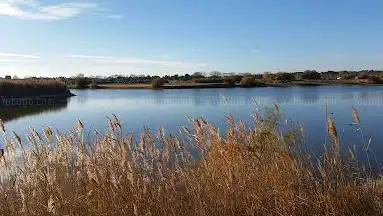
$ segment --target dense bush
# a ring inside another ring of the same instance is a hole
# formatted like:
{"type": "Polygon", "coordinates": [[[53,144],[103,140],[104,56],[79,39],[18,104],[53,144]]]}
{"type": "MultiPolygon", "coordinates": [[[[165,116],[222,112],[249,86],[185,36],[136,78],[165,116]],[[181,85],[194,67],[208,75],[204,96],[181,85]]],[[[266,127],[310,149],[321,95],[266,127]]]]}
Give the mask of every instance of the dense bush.
{"type": "Polygon", "coordinates": [[[240,82],[241,85],[244,86],[251,86],[255,84],[255,77],[253,76],[246,76],[242,78],[240,82]]]}
{"type": "Polygon", "coordinates": [[[302,80],[303,79],[310,80],[320,80],[321,78],[321,74],[319,72],[308,70],[304,71],[301,75],[302,80]]]}
{"type": "Polygon", "coordinates": [[[370,83],[374,83],[377,84],[382,83],[382,79],[376,76],[370,76],[369,75],[368,80],[370,83]]]}
{"type": "Polygon", "coordinates": [[[241,78],[242,77],[232,76],[226,76],[225,78],[224,76],[224,81],[225,83],[230,85],[234,85],[238,82],[240,82],[241,78]]]}
{"type": "Polygon", "coordinates": [[[358,75],[357,78],[358,79],[368,79],[369,77],[369,75],[367,74],[360,74],[362,75],[358,75]]]}
{"type": "Polygon", "coordinates": [[[353,74],[345,74],[341,76],[341,80],[350,80],[355,79],[356,76],[353,74]]]}
{"type": "Polygon", "coordinates": [[[278,81],[285,82],[293,81],[295,78],[294,74],[291,73],[281,72],[276,74],[275,75],[274,79],[278,81]]]}
{"type": "Polygon", "coordinates": [[[100,88],[99,87],[96,80],[92,80],[90,84],[89,83],[89,88],[94,89],[100,88]]]}
{"type": "Polygon", "coordinates": [[[264,72],[266,73],[262,74],[262,79],[266,81],[271,81],[275,80],[276,75],[272,73],[268,72],[264,72]]]}
{"type": "Polygon", "coordinates": [[[151,84],[151,87],[155,89],[162,88],[164,86],[165,82],[165,80],[160,78],[157,78],[153,80],[151,84]]]}
{"type": "Polygon", "coordinates": [[[77,77],[76,79],[75,77],[74,84],[74,88],[79,89],[81,89],[88,88],[90,83],[91,83],[91,80],[89,78],[83,77],[77,77]]]}

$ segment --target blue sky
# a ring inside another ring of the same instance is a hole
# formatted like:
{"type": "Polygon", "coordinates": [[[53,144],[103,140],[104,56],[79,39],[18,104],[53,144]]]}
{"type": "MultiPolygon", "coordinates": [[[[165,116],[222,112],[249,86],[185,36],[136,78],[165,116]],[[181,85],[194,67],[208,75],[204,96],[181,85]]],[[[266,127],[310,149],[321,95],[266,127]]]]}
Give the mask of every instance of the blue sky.
{"type": "Polygon", "coordinates": [[[383,1],[377,0],[326,0],[318,1],[296,0],[275,0],[271,1],[245,0],[91,0],[84,1],[29,0],[0,0],[0,76],[7,74],[22,76],[69,76],[81,73],[88,75],[137,74],[182,74],[195,71],[251,72],[303,70],[307,69],[326,70],[336,70],[383,69],[383,48],[382,37],[383,33],[381,12],[383,1]]]}

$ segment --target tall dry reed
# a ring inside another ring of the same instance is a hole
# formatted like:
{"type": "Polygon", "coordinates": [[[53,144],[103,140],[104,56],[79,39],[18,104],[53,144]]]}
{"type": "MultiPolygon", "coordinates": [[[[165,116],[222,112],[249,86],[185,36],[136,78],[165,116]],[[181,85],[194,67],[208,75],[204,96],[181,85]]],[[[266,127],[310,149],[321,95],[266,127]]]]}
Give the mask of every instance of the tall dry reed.
{"type": "MultiPolygon", "coordinates": [[[[241,122],[236,122],[232,117],[228,117],[229,128],[225,136],[220,135],[219,130],[203,119],[193,119],[193,128],[183,128],[177,136],[165,135],[161,129],[154,134],[147,130],[137,139],[124,133],[118,118],[114,116],[108,120],[110,129],[106,134],[94,133],[94,142],[90,144],[84,140],[84,124],[79,122],[76,130],[66,134],[47,128],[40,133],[33,129],[28,137],[29,144],[23,143],[19,135],[8,132],[2,124],[4,139],[4,154],[1,158],[0,215],[186,215],[349,215],[381,215],[383,211],[383,184],[381,179],[372,179],[360,169],[351,169],[349,165],[335,154],[331,154],[331,148],[325,151],[326,157],[314,162],[308,153],[296,151],[297,145],[277,130],[281,114],[274,110],[266,118],[256,113],[253,127],[248,128],[241,122]]],[[[329,122],[329,131],[334,135],[335,124],[329,122]]]]}

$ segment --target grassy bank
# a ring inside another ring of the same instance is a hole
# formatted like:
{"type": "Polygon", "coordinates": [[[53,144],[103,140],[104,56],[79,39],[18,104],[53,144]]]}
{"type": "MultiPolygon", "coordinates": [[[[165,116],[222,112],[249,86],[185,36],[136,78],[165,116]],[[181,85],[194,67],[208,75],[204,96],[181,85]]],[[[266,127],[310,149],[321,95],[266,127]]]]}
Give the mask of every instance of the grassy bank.
{"type": "MultiPolygon", "coordinates": [[[[339,143],[334,122],[329,118],[328,125],[329,136],[332,141],[324,151],[324,156],[314,163],[307,153],[301,152],[295,142],[294,130],[281,134],[276,130],[281,115],[277,108],[265,117],[256,114],[254,120],[255,128],[247,128],[241,123],[228,118],[229,129],[223,138],[217,129],[202,118],[193,121],[194,128],[184,128],[179,137],[167,136],[160,129],[156,134],[146,131],[137,139],[125,134],[118,119],[114,117],[109,121],[110,131],[106,134],[94,133],[95,143],[89,144],[85,140],[84,126],[80,121],[76,130],[70,133],[53,133],[51,128],[44,129],[42,134],[33,129],[29,138],[29,146],[22,142],[18,135],[7,131],[2,124],[6,146],[1,158],[0,207],[2,215],[197,215],[381,215],[383,211],[383,179],[370,177],[369,172],[359,168],[358,163],[354,157],[341,159],[339,149],[339,143]],[[22,155],[17,158],[15,152],[16,148],[20,149],[22,155]]],[[[353,117],[358,120],[356,112],[353,117]]]]}
{"type": "Polygon", "coordinates": [[[71,95],[66,84],[62,82],[54,80],[0,80],[0,97],[7,97],[22,98],[33,97],[54,96],[67,96],[71,95]]]}

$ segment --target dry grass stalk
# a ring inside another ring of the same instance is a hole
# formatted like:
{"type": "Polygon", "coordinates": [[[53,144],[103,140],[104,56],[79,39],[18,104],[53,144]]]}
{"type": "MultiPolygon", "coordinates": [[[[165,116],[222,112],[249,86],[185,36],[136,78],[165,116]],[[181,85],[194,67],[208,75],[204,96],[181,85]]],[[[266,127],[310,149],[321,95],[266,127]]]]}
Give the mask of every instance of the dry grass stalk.
{"type": "Polygon", "coordinates": [[[329,116],[327,120],[328,134],[331,136],[335,138],[337,138],[338,134],[337,135],[337,131],[334,120],[330,117],[329,116]]]}
{"type": "Polygon", "coordinates": [[[358,124],[359,126],[360,122],[360,117],[359,112],[353,105],[352,108],[352,121],[354,124],[358,124]]]}
{"type": "MultiPolygon", "coordinates": [[[[367,177],[357,180],[349,175],[347,168],[343,163],[319,165],[311,164],[312,160],[294,151],[293,146],[288,145],[282,134],[277,132],[275,118],[279,114],[273,113],[271,120],[264,119],[256,125],[256,130],[247,128],[244,124],[229,117],[229,131],[224,138],[216,128],[203,119],[196,119],[193,123],[195,128],[186,130],[179,136],[166,136],[161,129],[155,135],[146,129],[137,143],[132,135],[124,136],[118,118],[114,117],[110,121],[110,131],[102,137],[97,137],[91,145],[81,140],[82,133],[56,133],[55,145],[50,145],[34,129],[29,139],[31,144],[22,151],[23,159],[16,161],[16,155],[4,154],[4,160],[0,160],[0,171],[2,175],[0,186],[0,215],[183,215],[187,216],[204,215],[382,215],[383,189],[381,184],[372,184],[377,180],[367,177]]],[[[329,134],[336,137],[335,123],[329,121],[329,134]]],[[[13,141],[5,135],[5,140],[13,146],[13,141]]],[[[84,127],[82,123],[78,125],[80,132],[84,127]]],[[[16,142],[20,140],[15,136],[16,142]]]]}

